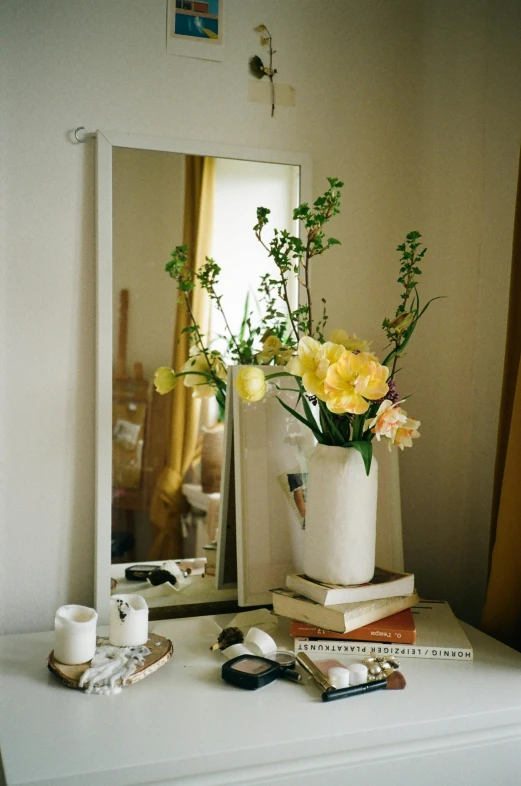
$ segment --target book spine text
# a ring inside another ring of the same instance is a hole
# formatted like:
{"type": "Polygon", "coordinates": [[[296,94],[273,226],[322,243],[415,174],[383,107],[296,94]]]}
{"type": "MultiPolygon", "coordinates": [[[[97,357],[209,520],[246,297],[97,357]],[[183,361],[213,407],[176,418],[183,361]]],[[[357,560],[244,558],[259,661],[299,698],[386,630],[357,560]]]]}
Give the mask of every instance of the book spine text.
{"type": "Polygon", "coordinates": [[[306,652],[310,657],[330,654],[352,656],[367,655],[371,652],[375,652],[377,656],[408,657],[416,658],[447,659],[463,661],[473,660],[473,650],[468,648],[442,647],[423,647],[416,645],[392,644],[372,642],[362,642],[331,640],[317,640],[305,638],[295,638],[295,652],[306,652]]]}
{"type": "Polygon", "coordinates": [[[295,622],[291,622],[289,632],[292,637],[303,638],[310,638],[338,640],[360,641],[365,642],[370,641],[386,643],[402,643],[411,644],[415,643],[415,631],[382,629],[366,630],[361,636],[355,630],[345,634],[336,633],[315,627],[307,626],[301,623],[295,622]]]}

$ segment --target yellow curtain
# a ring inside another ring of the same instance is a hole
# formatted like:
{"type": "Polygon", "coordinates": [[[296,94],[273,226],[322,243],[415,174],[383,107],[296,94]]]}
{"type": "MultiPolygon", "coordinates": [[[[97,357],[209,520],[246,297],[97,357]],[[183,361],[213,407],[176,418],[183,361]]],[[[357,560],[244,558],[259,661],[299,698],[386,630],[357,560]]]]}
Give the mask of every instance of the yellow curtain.
{"type": "MultiPolygon", "coordinates": [[[[201,400],[192,397],[192,391],[179,382],[173,393],[170,430],[168,463],[159,478],[152,499],[150,517],[158,532],[151,549],[149,558],[156,560],[173,558],[182,556],[182,538],[180,522],[181,515],[187,508],[187,503],[182,493],[183,480],[195,457],[197,452],[201,400]]],[[[183,243],[189,246],[189,263],[197,271],[210,253],[211,229],[213,206],[214,159],[195,156],[186,156],[185,169],[185,197],[183,243]]],[[[172,367],[178,371],[189,356],[189,344],[187,335],[181,332],[191,322],[187,310],[178,304],[176,311],[172,367]]],[[[195,319],[204,334],[208,334],[210,306],[208,295],[197,286],[191,294],[191,306],[195,319]]]]}
{"type": "Polygon", "coordinates": [[[490,574],[486,600],[481,623],[482,630],[516,649],[521,649],[521,366],[520,362],[521,354],[521,168],[520,164],[514,234],[512,267],[506,350],[496,463],[493,508],[493,545],[490,574]]]}

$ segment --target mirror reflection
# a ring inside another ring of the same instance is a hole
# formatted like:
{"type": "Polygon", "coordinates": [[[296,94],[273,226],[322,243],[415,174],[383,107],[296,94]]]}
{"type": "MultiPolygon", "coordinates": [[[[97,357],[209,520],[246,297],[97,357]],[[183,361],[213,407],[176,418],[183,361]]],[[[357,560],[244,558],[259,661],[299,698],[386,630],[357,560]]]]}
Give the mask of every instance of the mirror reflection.
{"type": "MultiPolygon", "coordinates": [[[[232,332],[238,334],[245,311],[259,309],[257,286],[261,275],[269,271],[266,253],[253,233],[257,206],[270,207],[273,226],[295,233],[292,212],[299,201],[299,166],[199,156],[115,146],[112,153],[113,275],[112,494],[111,574],[121,592],[125,568],[137,563],[177,561],[177,569],[199,581],[195,600],[225,600],[236,596],[235,590],[217,590],[214,582],[219,513],[223,434],[222,415],[214,399],[192,394],[194,390],[179,384],[171,394],[159,395],[153,385],[154,372],[162,365],[179,369],[189,354],[188,336],[181,331],[189,323],[185,310],[177,304],[176,286],[164,269],[174,247],[186,242],[195,258],[213,257],[221,268],[220,285],[222,304],[232,332]]],[[[221,316],[202,292],[193,292],[193,306],[198,322],[217,350],[226,351],[227,331],[221,316]]],[[[191,602],[183,589],[170,603],[191,602]]],[[[164,597],[159,605],[169,605],[164,597]]]]}

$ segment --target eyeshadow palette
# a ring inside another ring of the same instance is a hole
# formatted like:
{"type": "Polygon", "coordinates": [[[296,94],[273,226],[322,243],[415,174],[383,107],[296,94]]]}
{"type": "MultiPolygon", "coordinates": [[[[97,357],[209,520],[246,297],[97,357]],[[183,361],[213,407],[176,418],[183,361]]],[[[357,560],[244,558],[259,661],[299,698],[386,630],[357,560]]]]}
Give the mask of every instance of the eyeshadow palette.
{"type": "Polygon", "coordinates": [[[222,665],[222,677],[225,681],[234,686],[249,690],[255,690],[269,684],[282,675],[284,669],[277,663],[262,657],[251,655],[240,655],[222,665]]]}

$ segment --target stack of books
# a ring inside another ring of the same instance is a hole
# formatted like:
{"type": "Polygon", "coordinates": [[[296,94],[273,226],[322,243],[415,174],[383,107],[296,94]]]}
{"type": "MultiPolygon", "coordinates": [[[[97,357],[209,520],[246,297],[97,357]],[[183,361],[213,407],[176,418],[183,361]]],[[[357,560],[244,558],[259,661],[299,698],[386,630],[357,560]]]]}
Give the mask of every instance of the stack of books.
{"type": "Polygon", "coordinates": [[[273,609],[276,614],[290,619],[289,634],[294,638],[295,652],[305,651],[310,657],[331,654],[358,657],[374,652],[378,655],[450,659],[465,661],[473,659],[472,647],[462,627],[446,601],[420,601],[414,586],[414,575],[376,568],[374,578],[365,585],[351,586],[330,585],[315,581],[302,574],[290,574],[287,578],[287,587],[272,590],[273,609]]]}

